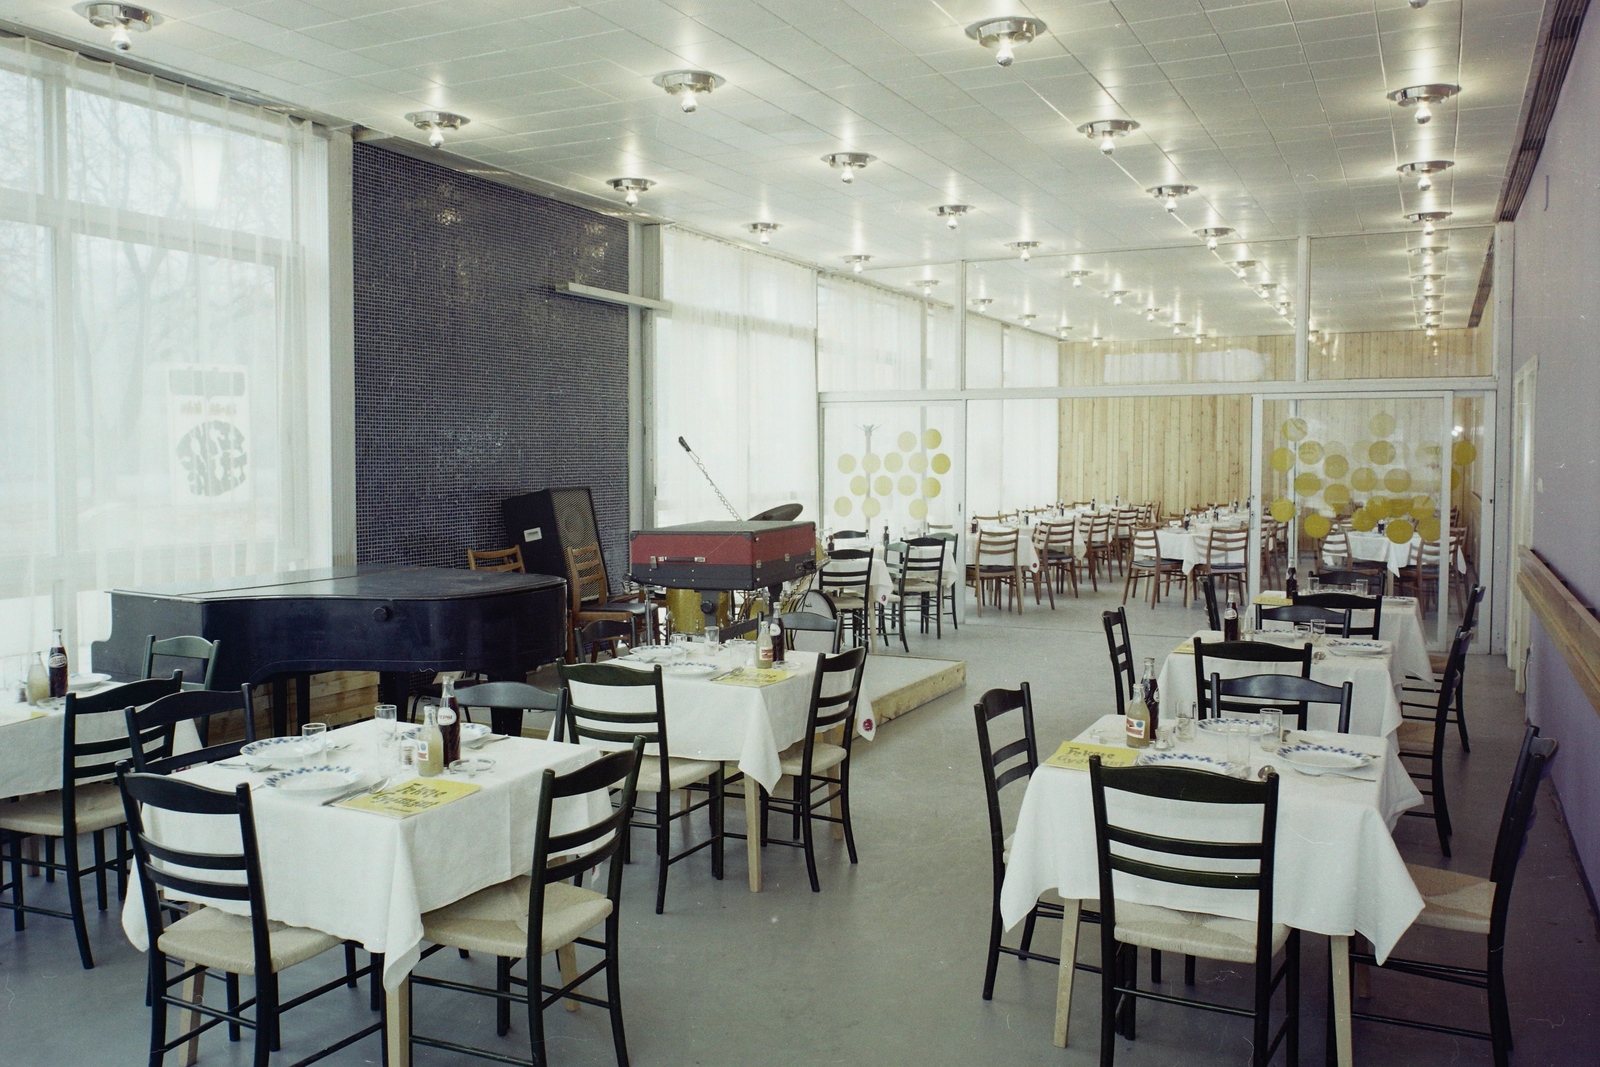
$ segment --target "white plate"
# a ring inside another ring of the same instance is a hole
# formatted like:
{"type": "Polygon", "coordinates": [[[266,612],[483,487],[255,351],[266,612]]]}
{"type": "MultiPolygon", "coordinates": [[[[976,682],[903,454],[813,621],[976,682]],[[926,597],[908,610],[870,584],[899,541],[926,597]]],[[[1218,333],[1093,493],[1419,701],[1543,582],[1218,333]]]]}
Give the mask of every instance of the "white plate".
{"type": "Polygon", "coordinates": [[[319,799],[330,797],[349,789],[361,782],[366,773],[357,768],[340,765],[305,766],[273,774],[265,779],[265,785],[291,795],[319,799]]]}
{"type": "Polygon", "coordinates": [[[297,737],[275,737],[260,740],[244,745],[241,749],[241,754],[253,770],[271,770],[299,765],[304,757],[303,741],[297,737]]]}
{"type": "Polygon", "coordinates": [[[104,673],[89,672],[70,676],[68,682],[69,692],[80,692],[100,687],[112,681],[111,675],[104,673]]]}
{"type": "Polygon", "coordinates": [[[701,662],[687,662],[678,664],[670,664],[663,667],[663,673],[681,677],[702,677],[713,673],[720,669],[717,665],[701,662]]]}
{"type": "Polygon", "coordinates": [[[1228,765],[1225,760],[1210,756],[1192,753],[1146,751],[1137,758],[1137,764],[1144,766],[1156,765],[1170,767],[1181,767],[1223,774],[1228,774],[1228,765]]]}
{"type": "Polygon", "coordinates": [[[1340,746],[1319,744],[1303,743],[1280,748],[1278,755],[1297,769],[1309,774],[1317,774],[1358,770],[1369,766],[1376,758],[1364,752],[1340,746]]]}
{"type": "Polygon", "coordinates": [[[490,726],[483,724],[467,722],[461,724],[461,741],[463,745],[476,745],[488,737],[491,731],[490,726]]]}
{"type": "Polygon", "coordinates": [[[1238,725],[1246,727],[1254,734],[1261,732],[1264,728],[1259,720],[1240,717],[1215,717],[1199,720],[1197,725],[1203,732],[1220,734],[1225,733],[1231,726],[1238,725]]]}
{"type": "Polygon", "coordinates": [[[667,646],[641,646],[633,649],[630,657],[646,663],[661,663],[682,657],[679,649],[667,646]]]}
{"type": "Polygon", "coordinates": [[[1387,642],[1344,638],[1334,638],[1327,642],[1328,651],[1342,655],[1380,655],[1388,652],[1390,647],[1387,642]]]}

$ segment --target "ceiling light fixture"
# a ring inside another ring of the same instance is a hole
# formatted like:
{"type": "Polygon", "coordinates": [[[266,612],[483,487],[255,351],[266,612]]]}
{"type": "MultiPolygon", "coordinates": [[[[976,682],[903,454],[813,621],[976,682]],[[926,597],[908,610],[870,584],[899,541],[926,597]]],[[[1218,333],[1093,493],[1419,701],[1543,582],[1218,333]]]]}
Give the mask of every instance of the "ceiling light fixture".
{"type": "Polygon", "coordinates": [[[1177,336],[1181,335],[1182,331],[1187,328],[1189,324],[1186,322],[1175,321],[1173,324],[1173,335],[1177,336]]]}
{"type": "Polygon", "coordinates": [[[1196,236],[1204,239],[1209,250],[1216,250],[1220,239],[1233,235],[1237,231],[1228,227],[1208,227],[1194,230],[1196,236]]]}
{"type": "Polygon", "coordinates": [[[994,302],[992,298],[981,297],[973,300],[972,303],[978,308],[980,312],[987,309],[994,302]]]}
{"type": "Polygon", "coordinates": [[[1111,291],[1111,295],[1114,305],[1118,306],[1122,305],[1124,297],[1131,293],[1127,290],[1120,289],[1111,291]]]}
{"type": "Polygon", "coordinates": [[[1092,337],[1091,342],[1092,347],[1098,347],[1102,340],[1101,336],[1097,334],[1092,337]]]}
{"type": "Polygon", "coordinates": [[[1178,199],[1198,191],[1198,187],[1184,184],[1165,184],[1147,189],[1147,192],[1162,202],[1167,212],[1176,214],[1178,199]]]}
{"type": "Polygon", "coordinates": [[[1437,273],[1424,273],[1412,276],[1412,280],[1422,282],[1422,291],[1426,294],[1430,294],[1435,292],[1435,282],[1443,280],[1444,275],[1437,273]]]}
{"type": "Polygon", "coordinates": [[[1442,83],[1431,83],[1398,89],[1387,94],[1387,98],[1403,108],[1413,108],[1416,121],[1419,125],[1428,123],[1432,117],[1432,106],[1457,95],[1462,90],[1457,85],[1442,83]]]}
{"type": "Polygon", "coordinates": [[[1015,58],[1014,47],[1028,43],[1047,30],[1046,23],[1036,18],[1020,16],[986,19],[969,25],[966,29],[967,36],[985,47],[995,49],[997,63],[1003,67],[1009,67],[1015,58]]]}
{"type": "Polygon", "coordinates": [[[1100,150],[1109,157],[1114,151],[1116,138],[1125,136],[1141,127],[1137,121],[1122,119],[1093,120],[1076,128],[1092,140],[1098,141],[1100,150]]]}
{"type": "Polygon", "coordinates": [[[1433,266],[1438,256],[1448,252],[1448,246],[1432,244],[1422,245],[1408,250],[1408,254],[1421,255],[1421,265],[1425,268],[1433,266]]]}
{"type": "Polygon", "coordinates": [[[1408,214],[1404,216],[1405,220],[1423,226],[1423,236],[1433,236],[1436,232],[1436,224],[1444,221],[1451,217],[1453,213],[1449,211],[1423,211],[1408,214]]]}
{"type": "Polygon", "coordinates": [[[445,140],[444,131],[448,130],[453,132],[468,124],[471,120],[461,115],[443,111],[422,111],[405,114],[404,118],[419,130],[428,132],[428,142],[431,147],[437,149],[442,147],[445,140]]]}
{"type": "Polygon", "coordinates": [[[1409,6],[1414,9],[1420,9],[1426,6],[1428,0],[1408,0],[1409,6]]]}
{"type": "Polygon", "coordinates": [[[709,71],[685,69],[664,72],[654,77],[653,82],[670,94],[679,98],[680,106],[684,113],[696,112],[700,93],[708,94],[725,83],[725,79],[709,71]]]}
{"type": "Polygon", "coordinates": [[[845,184],[853,183],[855,171],[864,169],[869,163],[875,161],[876,157],[866,153],[856,152],[834,152],[821,157],[822,161],[834,168],[842,170],[841,179],[845,184]]]}
{"type": "Polygon", "coordinates": [[[1228,265],[1230,270],[1234,273],[1237,278],[1242,279],[1246,277],[1248,270],[1257,266],[1257,261],[1251,260],[1237,260],[1228,265]]]}
{"type": "Polygon", "coordinates": [[[1443,172],[1454,165],[1454,160],[1430,160],[1428,161],[1417,161],[1401,165],[1396,168],[1399,173],[1417,176],[1417,187],[1419,191],[1426,191],[1432,188],[1432,175],[1443,172]]]}
{"type": "Polygon", "coordinates": [[[1437,336],[1438,330],[1434,325],[1426,328],[1425,332],[1426,336],[1431,338],[1437,336]]]}
{"type": "Polygon", "coordinates": [[[1020,240],[1006,243],[1006,247],[1016,251],[1020,260],[1025,262],[1031,259],[1031,250],[1038,247],[1041,242],[1030,240],[1020,240]]]}
{"type": "Polygon", "coordinates": [[[947,227],[952,230],[957,230],[960,218],[973,209],[971,205],[963,204],[946,204],[940,205],[933,209],[937,216],[944,219],[947,227]]]}
{"type": "Polygon", "coordinates": [[[1038,316],[1034,313],[1028,312],[1020,315],[1019,318],[1021,322],[1025,325],[1031,324],[1038,316]]]}
{"type": "Polygon", "coordinates": [[[98,29],[111,29],[110,42],[117,51],[127,51],[131,49],[131,32],[145,32],[164,21],[163,16],[142,7],[118,3],[104,3],[92,2],[78,4],[73,9],[98,29]]]}
{"type": "Polygon", "coordinates": [[[1082,287],[1084,278],[1092,276],[1093,272],[1088,270],[1073,270],[1068,272],[1068,276],[1071,278],[1073,287],[1082,287]]]}
{"type": "Polygon", "coordinates": [[[1152,306],[1147,308],[1145,313],[1146,321],[1153,322],[1157,315],[1165,311],[1167,309],[1152,306]]]}
{"type": "Polygon", "coordinates": [[[746,228],[751,232],[757,234],[762,245],[770,244],[770,235],[781,227],[778,223],[764,221],[759,221],[748,224],[746,228]]]}
{"type": "Polygon", "coordinates": [[[939,284],[939,280],[931,278],[924,278],[920,279],[914,279],[907,284],[918,287],[922,289],[924,297],[930,296],[933,288],[939,284]]]}
{"type": "Polygon", "coordinates": [[[653,180],[644,178],[628,177],[609,179],[608,184],[616,190],[625,194],[624,201],[629,207],[637,205],[640,193],[646,192],[657,183],[653,180]]]}
{"type": "Polygon", "coordinates": [[[873,257],[867,254],[855,254],[842,257],[844,262],[851,265],[853,272],[858,274],[862,273],[865,264],[869,262],[873,257]]]}

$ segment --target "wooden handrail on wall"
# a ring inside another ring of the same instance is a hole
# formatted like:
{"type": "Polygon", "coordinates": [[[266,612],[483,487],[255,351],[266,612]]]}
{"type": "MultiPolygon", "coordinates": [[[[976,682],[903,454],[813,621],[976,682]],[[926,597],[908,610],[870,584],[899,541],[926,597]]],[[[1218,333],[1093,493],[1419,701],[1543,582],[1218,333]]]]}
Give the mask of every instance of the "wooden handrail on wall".
{"type": "Polygon", "coordinates": [[[1576,597],[1561,579],[1531,548],[1519,548],[1518,586],[1596,711],[1600,714],[1600,618],[1576,597]]]}

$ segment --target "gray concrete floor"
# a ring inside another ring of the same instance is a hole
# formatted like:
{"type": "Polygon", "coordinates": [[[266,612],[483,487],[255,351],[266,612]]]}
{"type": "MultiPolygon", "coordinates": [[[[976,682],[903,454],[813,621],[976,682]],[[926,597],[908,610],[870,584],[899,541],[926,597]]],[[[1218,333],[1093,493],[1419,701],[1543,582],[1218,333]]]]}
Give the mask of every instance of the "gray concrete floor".
{"type": "MultiPolygon", "coordinates": [[[[652,862],[642,859],[629,869],[624,907],[623,994],[632,1061],[645,1067],[735,1064],[1089,1064],[1098,1057],[1096,979],[1079,975],[1072,1048],[1058,1051],[1049,1043],[1057,968],[1002,957],[994,1001],[980,999],[991,889],[986,824],[970,706],[986,688],[1032,682],[1042,750],[1047,751],[1114,706],[1100,611],[1117,604],[1118,594],[1103,593],[1006,616],[989,611],[939,640],[912,637],[912,654],[967,660],[968,686],[885,726],[875,742],[856,747],[855,816],[861,863],[851,867],[840,843],[820,846],[822,893],[811,894],[799,852],[769,846],[764,893],[747,892],[742,847],[730,847],[727,879],[717,883],[700,857],[673,868],[665,916],[651,913],[652,862]]],[[[149,1015],[143,1004],[143,959],[123,939],[114,910],[90,921],[99,967],[79,969],[68,922],[34,917],[24,933],[0,932],[0,1064],[135,1064],[143,1058],[149,1015]]],[[[1600,1037],[1594,990],[1600,986],[1596,928],[1553,797],[1545,787],[1517,884],[1507,965],[1519,1065],[1594,1063],[1600,1037]]],[[[1469,669],[1470,757],[1451,743],[1449,772],[1456,829],[1454,861],[1441,861],[1430,822],[1405,818],[1396,834],[1407,859],[1483,874],[1523,722],[1522,705],[1500,660],[1474,656],[1469,669]]],[[[1118,1039],[1117,1059],[1124,1064],[1236,1065],[1249,1062],[1248,1023],[1204,1013],[1147,1003],[1135,1043],[1118,1039]]],[[[1357,1023],[1354,1042],[1358,1064],[1490,1064],[1488,1044],[1357,1023]]],[[[1378,973],[1372,1009],[1484,1026],[1482,996],[1472,991],[1378,973]]],[[[367,1021],[364,998],[340,992],[290,1014],[284,1022],[284,1063],[367,1021]]],[[[547,1012],[553,1064],[606,1067],[614,1062],[604,1011],[547,1012]]],[[[418,1031],[494,1045],[491,1005],[425,989],[415,999],[418,1031]]],[[[1130,607],[1136,654],[1160,655],[1203,623],[1198,609],[1130,607]]],[[[1326,981],[1326,939],[1308,937],[1304,962],[1303,1059],[1322,1062],[1326,981]]],[[[1474,962],[1481,956],[1481,940],[1423,932],[1401,943],[1404,953],[1474,962]]],[[[1200,982],[1206,993],[1248,1004],[1248,969],[1201,963],[1200,982]]],[[[231,1047],[214,1033],[202,1048],[202,1063],[247,1064],[249,1041],[231,1047]]],[[[459,961],[451,954],[427,962],[430,972],[488,977],[488,960],[459,961]]],[[[285,990],[298,989],[337,966],[334,954],[292,971],[285,990]]],[[[329,1064],[378,1063],[374,1039],[330,1057],[329,1064]]],[[[466,1062],[454,1055],[419,1049],[418,1065],[466,1062]]],[[[503,1048],[525,1055],[520,1024],[503,1048]]],[[[1096,951],[1091,927],[1082,951],[1096,951]]]]}

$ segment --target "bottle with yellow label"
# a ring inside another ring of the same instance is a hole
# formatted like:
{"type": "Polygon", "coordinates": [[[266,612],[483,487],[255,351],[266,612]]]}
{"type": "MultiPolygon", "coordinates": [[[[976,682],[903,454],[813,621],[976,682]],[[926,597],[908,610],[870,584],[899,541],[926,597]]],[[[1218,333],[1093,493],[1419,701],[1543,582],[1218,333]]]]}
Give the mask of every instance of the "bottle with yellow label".
{"type": "Polygon", "coordinates": [[[774,649],[772,636],[763,616],[758,624],[757,666],[766,670],[774,665],[774,649]]]}
{"type": "Polygon", "coordinates": [[[438,720],[438,710],[435,705],[429,704],[424,707],[425,718],[418,737],[418,745],[416,759],[416,767],[419,775],[431,777],[442,773],[444,766],[444,739],[438,720]]]}
{"type": "Polygon", "coordinates": [[[1150,711],[1145,699],[1143,684],[1135,684],[1132,696],[1126,707],[1125,723],[1126,727],[1125,743],[1131,748],[1142,748],[1150,745],[1151,735],[1150,711]]]}

